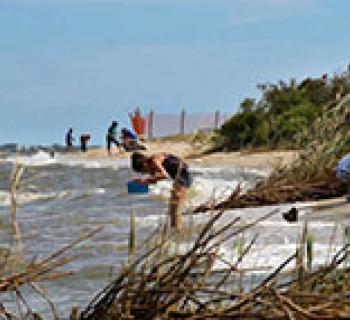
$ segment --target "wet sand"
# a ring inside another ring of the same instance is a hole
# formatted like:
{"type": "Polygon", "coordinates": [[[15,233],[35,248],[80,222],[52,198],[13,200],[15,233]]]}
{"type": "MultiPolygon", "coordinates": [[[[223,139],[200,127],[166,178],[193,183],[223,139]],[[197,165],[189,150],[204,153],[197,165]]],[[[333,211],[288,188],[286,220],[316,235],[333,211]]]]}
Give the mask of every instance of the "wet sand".
{"type": "Polygon", "coordinates": [[[332,219],[336,218],[340,221],[345,218],[350,218],[350,203],[347,201],[345,195],[344,197],[340,197],[315,201],[306,203],[306,205],[300,205],[300,208],[308,207],[312,209],[313,216],[320,216],[326,219],[332,219]]]}
{"type": "MultiPolygon", "coordinates": [[[[219,152],[206,155],[201,155],[201,150],[197,149],[187,142],[180,142],[167,141],[163,142],[151,142],[147,143],[148,149],[144,152],[150,154],[164,152],[172,153],[185,159],[190,164],[213,167],[218,166],[236,166],[255,167],[266,166],[275,167],[275,166],[288,164],[294,161],[298,154],[296,151],[284,151],[250,152],[219,152]]],[[[130,156],[130,152],[121,151],[116,148],[113,149],[111,155],[109,157],[105,148],[94,148],[85,153],[79,153],[80,157],[93,160],[102,159],[124,159],[130,156]]]]}
{"type": "Polygon", "coordinates": [[[189,163],[194,163],[200,165],[212,167],[219,166],[228,166],[251,167],[276,167],[282,165],[287,165],[293,162],[297,157],[298,153],[294,151],[270,151],[268,152],[253,152],[249,153],[245,152],[225,152],[215,153],[208,155],[201,156],[197,158],[193,159],[189,159],[189,163]]]}

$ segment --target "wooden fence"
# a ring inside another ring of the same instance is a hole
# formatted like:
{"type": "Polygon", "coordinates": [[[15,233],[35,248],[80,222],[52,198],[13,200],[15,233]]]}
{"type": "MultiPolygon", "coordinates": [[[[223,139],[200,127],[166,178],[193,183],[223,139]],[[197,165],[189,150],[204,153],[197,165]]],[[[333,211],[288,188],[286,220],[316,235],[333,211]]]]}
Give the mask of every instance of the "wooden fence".
{"type": "Polygon", "coordinates": [[[169,114],[157,113],[152,110],[149,112],[147,120],[147,132],[148,138],[176,135],[179,134],[190,134],[203,130],[207,131],[217,129],[229,118],[233,115],[228,113],[223,113],[217,110],[211,113],[189,113],[185,110],[183,110],[177,114],[169,114]]]}

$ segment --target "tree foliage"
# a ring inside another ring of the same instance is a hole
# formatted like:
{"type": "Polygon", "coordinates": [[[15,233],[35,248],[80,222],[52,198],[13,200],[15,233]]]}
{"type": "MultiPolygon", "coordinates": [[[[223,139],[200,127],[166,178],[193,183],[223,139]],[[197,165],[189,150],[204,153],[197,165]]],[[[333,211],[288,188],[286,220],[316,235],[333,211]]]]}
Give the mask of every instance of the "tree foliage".
{"type": "Polygon", "coordinates": [[[319,78],[307,78],[299,83],[294,79],[287,82],[281,80],[276,83],[259,84],[257,87],[261,92],[261,98],[257,101],[251,98],[246,98],[241,102],[239,110],[236,114],[223,124],[214,140],[216,149],[237,150],[249,147],[260,147],[275,148],[279,147],[298,148],[304,144],[306,138],[304,133],[309,130],[316,119],[320,117],[325,110],[332,108],[339,99],[346,94],[350,93],[350,68],[343,73],[330,76],[324,75],[319,78]]]}

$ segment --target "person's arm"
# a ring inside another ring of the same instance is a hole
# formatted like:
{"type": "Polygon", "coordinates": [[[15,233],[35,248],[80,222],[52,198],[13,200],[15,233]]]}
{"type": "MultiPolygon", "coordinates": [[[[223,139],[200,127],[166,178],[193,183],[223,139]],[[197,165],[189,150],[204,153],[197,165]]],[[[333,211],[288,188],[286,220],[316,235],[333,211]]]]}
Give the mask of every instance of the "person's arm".
{"type": "Polygon", "coordinates": [[[153,161],[154,167],[154,171],[155,173],[150,175],[150,176],[144,178],[136,179],[136,181],[142,184],[153,184],[157,183],[157,182],[168,178],[168,175],[162,164],[162,156],[161,158],[155,157],[153,161]]]}
{"type": "Polygon", "coordinates": [[[150,176],[148,177],[135,179],[135,181],[136,181],[141,184],[155,184],[159,181],[164,179],[166,178],[162,178],[158,176],[154,175],[155,176],[150,176]]]}

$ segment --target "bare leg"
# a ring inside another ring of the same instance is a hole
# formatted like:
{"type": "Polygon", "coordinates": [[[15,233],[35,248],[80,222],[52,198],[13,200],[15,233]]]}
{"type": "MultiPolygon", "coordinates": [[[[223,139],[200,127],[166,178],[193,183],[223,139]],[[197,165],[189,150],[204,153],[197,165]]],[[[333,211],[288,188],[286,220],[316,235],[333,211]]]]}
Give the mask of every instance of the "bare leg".
{"type": "Polygon", "coordinates": [[[171,196],[169,204],[169,209],[170,223],[171,227],[176,229],[178,232],[182,233],[183,229],[182,212],[182,208],[187,196],[187,189],[186,187],[178,186],[173,186],[173,188],[171,192],[171,196]]]}
{"type": "Polygon", "coordinates": [[[111,153],[111,142],[109,138],[106,139],[107,141],[106,140],[107,144],[107,152],[110,157],[111,153]]]}

